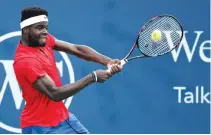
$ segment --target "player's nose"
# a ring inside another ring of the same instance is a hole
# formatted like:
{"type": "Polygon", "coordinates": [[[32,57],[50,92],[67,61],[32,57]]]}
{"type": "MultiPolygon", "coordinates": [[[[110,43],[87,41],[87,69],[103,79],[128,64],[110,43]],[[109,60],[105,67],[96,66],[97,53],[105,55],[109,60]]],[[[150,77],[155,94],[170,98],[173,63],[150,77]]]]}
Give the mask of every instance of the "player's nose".
{"type": "Polygon", "coordinates": [[[47,36],[48,32],[48,29],[44,28],[43,27],[42,34],[46,34],[47,36]]]}

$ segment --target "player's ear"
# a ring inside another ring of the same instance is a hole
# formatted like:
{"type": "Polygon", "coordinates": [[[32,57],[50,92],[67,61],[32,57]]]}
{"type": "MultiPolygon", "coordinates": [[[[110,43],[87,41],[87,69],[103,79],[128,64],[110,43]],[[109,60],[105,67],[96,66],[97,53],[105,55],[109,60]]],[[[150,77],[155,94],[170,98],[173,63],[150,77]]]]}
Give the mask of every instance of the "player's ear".
{"type": "Polygon", "coordinates": [[[22,29],[22,33],[25,34],[27,34],[29,30],[28,27],[26,27],[22,29]]]}

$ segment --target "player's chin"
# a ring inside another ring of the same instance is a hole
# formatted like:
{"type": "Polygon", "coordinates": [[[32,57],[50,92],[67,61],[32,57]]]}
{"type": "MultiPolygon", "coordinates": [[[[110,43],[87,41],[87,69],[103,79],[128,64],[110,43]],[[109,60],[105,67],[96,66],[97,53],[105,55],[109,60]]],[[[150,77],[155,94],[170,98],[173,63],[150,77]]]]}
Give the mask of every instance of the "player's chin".
{"type": "Polygon", "coordinates": [[[40,46],[45,46],[46,42],[46,38],[40,38],[39,42],[40,46]]]}

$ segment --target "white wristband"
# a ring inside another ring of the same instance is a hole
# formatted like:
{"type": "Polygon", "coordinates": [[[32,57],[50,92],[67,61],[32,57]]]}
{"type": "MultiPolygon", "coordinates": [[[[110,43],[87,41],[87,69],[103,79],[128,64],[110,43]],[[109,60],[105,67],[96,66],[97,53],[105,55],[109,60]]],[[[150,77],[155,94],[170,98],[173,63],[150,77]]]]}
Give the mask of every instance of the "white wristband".
{"type": "Polygon", "coordinates": [[[93,71],[95,79],[95,82],[97,82],[98,78],[97,80],[97,75],[95,71],[93,71]]]}

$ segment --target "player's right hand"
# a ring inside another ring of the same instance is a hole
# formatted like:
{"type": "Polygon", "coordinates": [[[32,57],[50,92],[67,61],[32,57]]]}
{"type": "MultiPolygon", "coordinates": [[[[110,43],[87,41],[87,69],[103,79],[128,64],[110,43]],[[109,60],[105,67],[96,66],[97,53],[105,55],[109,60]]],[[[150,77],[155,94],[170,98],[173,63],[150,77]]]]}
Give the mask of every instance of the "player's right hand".
{"type": "Polygon", "coordinates": [[[105,70],[100,70],[102,69],[96,71],[97,77],[97,82],[103,83],[105,81],[111,77],[113,75],[111,73],[105,70]]]}

